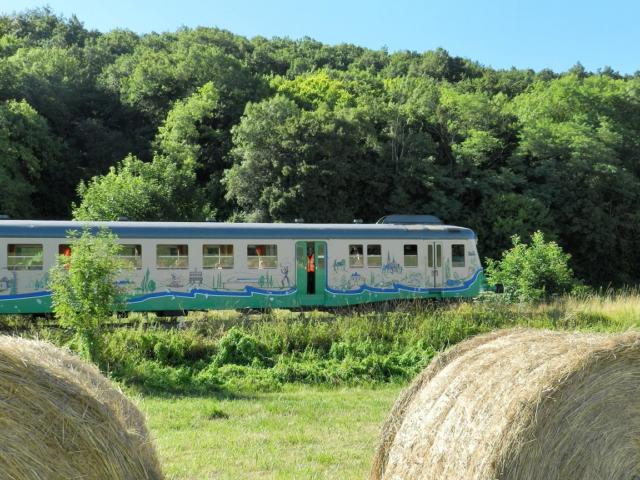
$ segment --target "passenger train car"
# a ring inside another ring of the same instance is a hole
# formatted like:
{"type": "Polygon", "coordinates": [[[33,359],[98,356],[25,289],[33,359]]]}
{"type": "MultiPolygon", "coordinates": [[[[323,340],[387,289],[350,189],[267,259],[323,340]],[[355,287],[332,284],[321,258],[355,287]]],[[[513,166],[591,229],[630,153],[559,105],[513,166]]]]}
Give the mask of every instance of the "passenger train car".
{"type": "Polygon", "coordinates": [[[374,224],[241,224],[219,223],[99,222],[0,220],[0,314],[17,313],[42,313],[51,311],[51,296],[48,287],[48,271],[70,247],[68,231],[86,228],[108,227],[117,237],[122,249],[123,269],[119,281],[127,293],[126,311],[173,311],[214,309],[322,307],[342,306],[399,299],[459,297],[477,296],[483,284],[483,273],[476,247],[476,236],[472,230],[456,226],[444,225],[434,216],[391,215],[374,224]]]}

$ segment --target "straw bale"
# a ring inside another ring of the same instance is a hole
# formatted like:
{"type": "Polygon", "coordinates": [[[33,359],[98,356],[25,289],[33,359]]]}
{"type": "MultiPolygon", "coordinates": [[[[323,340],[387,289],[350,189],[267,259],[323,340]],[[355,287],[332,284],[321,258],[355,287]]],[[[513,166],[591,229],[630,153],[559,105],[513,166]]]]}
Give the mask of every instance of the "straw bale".
{"type": "Polygon", "coordinates": [[[142,414],[124,395],[93,366],[48,343],[0,335],[0,470],[2,479],[21,480],[76,479],[89,480],[162,479],[161,470],[142,414]]]}
{"type": "Polygon", "coordinates": [[[400,396],[384,425],[370,475],[370,479],[507,480],[627,480],[640,477],[640,333],[607,335],[516,329],[479,336],[463,342],[437,357],[400,396]]]}

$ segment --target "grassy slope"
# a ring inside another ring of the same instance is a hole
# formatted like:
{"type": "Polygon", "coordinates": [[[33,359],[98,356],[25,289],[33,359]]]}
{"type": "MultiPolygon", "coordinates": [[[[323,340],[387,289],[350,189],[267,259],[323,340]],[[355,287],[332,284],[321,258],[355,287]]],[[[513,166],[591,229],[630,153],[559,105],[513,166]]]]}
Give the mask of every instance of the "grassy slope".
{"type": "Polygon", "coordinates": [[[388,385],[380,388],[350,388],[330,389],[314,387],[289,387],[279,393],[262,393],[244,397],[220,399],[209,397],[141,397],[138,403],[148,417],[148,425],[154,434],[165,472],[169,479],[317,479],[347,479],[366,478],[380,427],[400,390],[400,386],[388,385]],[[218,409],[227,414],[228,418],[214,418],[218,409]]]}

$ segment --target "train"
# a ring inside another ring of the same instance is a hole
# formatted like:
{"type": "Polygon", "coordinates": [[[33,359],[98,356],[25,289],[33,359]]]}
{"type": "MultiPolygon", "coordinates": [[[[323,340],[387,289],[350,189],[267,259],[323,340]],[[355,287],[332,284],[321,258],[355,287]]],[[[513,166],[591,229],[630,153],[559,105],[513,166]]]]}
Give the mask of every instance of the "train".
{"type": "Polygon", "coordinates": [[[101,222],[19,220],[0,219],[0,314],[34,314],[51,312],[52,304],[48,281],[49,271],[71,246],[70,231],[106,228],[116,235],[124,266],[118,280],[126,295],[125,311],[173,312],[195,310],[341,307],[396,300],[435,298],[476,297],[484,287],[483,269],[478,255],[476,234],[469,228],[445,224],[433,215],[390,215],[375,223],[332,224],[282,223],[149,222],[125,221],[101,222]]]}

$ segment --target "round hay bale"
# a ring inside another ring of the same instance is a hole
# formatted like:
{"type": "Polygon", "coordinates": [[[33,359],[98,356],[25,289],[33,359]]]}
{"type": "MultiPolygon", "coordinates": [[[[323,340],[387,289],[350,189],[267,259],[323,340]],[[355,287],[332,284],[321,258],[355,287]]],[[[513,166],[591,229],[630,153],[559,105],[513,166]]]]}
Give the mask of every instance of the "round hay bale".
{"type": "Polygon", "coordinates": [[[640,333],[628,333],[615,336],[522,329],[503,331],[471,338],[437,357],[401,395],[384,425],[370,475],[370,479],[525,480],[625,480],[640,478],[640,333]]]}
{"type": "Polygon", "coordinates": [[[94,480],[115,479],[162,479],[161,470],[142,414],[124,395],[93,366],[48,343],[4,336],[0,336],[0,470],[2,478],[14,480],[75,479],[94,480]]]}

